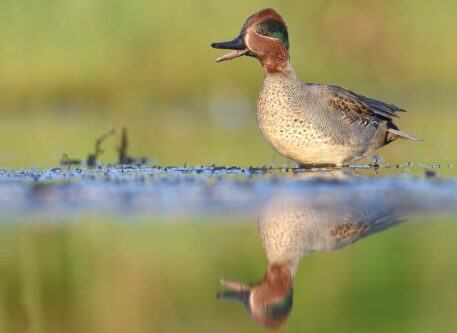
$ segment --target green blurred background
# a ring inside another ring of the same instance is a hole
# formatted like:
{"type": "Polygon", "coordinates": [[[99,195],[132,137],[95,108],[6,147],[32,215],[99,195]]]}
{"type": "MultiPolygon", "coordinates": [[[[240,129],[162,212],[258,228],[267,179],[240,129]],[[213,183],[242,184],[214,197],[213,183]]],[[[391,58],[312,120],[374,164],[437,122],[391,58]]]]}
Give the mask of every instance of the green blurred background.
{"type": "MultiPolygon", "coordinates": [[[[221,51],[210,48],[210,42],[234,38],[249,15],[264,7],[275,7],[288,22],[293,64],[303,81],[339,84],[363,94],[397,104],[409,110],[397,123],[406,131],[426,140],[419,143],[399,141],[380,151],[386,162],[454,163],[457,146],[456,110],[457,60],[457,2],[453,0],[390,1],[248,1],[44,0],[1,0],[0,11],[0,168],[55,167],[64,153],[83,160],[93,149],[95,139],[112,127],[128,127],[131,155],[152,157],[159,165],[262,165],[287,163],[264,142],[255,123],[255,104],[264,73],[253,58],[214,64],[221,51]]],[[[200,224],[181,222],[127,224],[98,218],[66,224],[1,224],[0,229],[0,332],[228,332],[260,330],[236,304],[218,304],[214,298],[222,275],[251,282],[262,277],[266,264],[254,221],[215,221],[200,224]]],[[[457,322],[450,322],[457,306],[455,224],[445,223],[403,226],[372,237],[340,252],[313,255],[304,259],[297,275],[295,307],[285,329],[315,332],[456,332],[457,322]]],[[[101,162],[115,162],[120,130],[116,137],[107,140],[101,162]]]]}
{"type": "MultiPolygon", "coordinates": [[[[286,1],[231,1],[226,3],[214,1],[78,0],[52,1],[2,0],[0,6],[0,167],[52,167],[57,165],[64,152],[71,157],[84,159],[93,148],[95,139],[112,126],[128,126],[131,154],[151,157],[160,165],[204,164],[241,165],[285,164],[285,160],[274,153],[261,137],[255,122],[255,104],[263,76],[262,69],[254,59],[243,58],[229,63],[215,64],[215,59],[222,51],[211,49],[209,43],[235,37],[247,16],[262,8],[273,7],[285,17],[290,31],[292,61],[300,77],[305,81],[338,84],[363,94],[397,104],[409,110],[398,122],[402,129],[425,139],[422,143],[396,142],[379,152],[387,162],[453,163],[456,149],[455,107],[457,103],[457,48],[455,44],[457,3],[453,0],[423,1],[286,1]]],[[[106,153],[102,158],[102,162],[114,162],[118,138],[111,138],[105,143],[106,153]]]]}

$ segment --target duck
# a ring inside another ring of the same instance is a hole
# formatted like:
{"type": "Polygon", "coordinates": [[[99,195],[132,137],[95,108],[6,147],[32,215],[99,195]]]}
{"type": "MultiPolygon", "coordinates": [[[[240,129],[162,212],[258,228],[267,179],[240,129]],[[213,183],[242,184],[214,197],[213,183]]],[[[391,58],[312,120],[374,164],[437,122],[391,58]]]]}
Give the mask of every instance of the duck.
{"type": "Polygon", "coordinates": [[[394,204],[374,205],[369,201],[354,205],[350,198],[342,198],[338,200],[306,200],[290,193],[281,193],[269,199],[259,213],[258,226],[259,235],[268,264],[264,276],[260,281],[250,284],[230,279],[221,278],[220,283],[228,289],[215,295],[220,300],[235,300],[241,302],[252,319],[259,324],[268,328],[279,328],[288,320],[293,306],[293,286],[298,266],[302,258],[312,253],[335,251],[349,246],[367,237],[399,225],[407,220],[399,218],[402,214],[401,209],[394,204]]]}
{"type": "Polygon", "coordinates": [[[259,60],[265,72],[263,83],[257,103],[257,121],[261,134],[273,149],[288,159],[297,162],[300,166],[315,165],[345,166],[360,160],[376,150],[400,138],[415,141],[422,140],[402,131],[394,124],[393,119],[398,117],[398,113],[405,110],[394,105],[361,95],[350,90],[336,85],[306,83],[298,78],[290,61],[288,28],[283,18],[271,7],[259,11],[249,17],[242,27],[239,35],[231,41],[211,43],[212,47],[218,49],[228,49],[232,51],[218,58],[215,62],[221,62],[245,56],[252,57],[259,60]]]}

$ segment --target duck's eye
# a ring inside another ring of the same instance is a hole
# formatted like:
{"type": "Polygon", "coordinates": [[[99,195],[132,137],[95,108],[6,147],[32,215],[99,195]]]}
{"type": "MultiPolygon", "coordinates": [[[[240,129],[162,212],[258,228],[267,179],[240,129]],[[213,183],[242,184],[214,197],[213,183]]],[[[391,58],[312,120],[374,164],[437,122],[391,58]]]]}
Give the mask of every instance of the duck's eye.
{"type": "Polygon", "coordinates": [[[268,19],[270,20],[263,21],[259,23],[255,26],[255,31],[258,35],[276,39],[280,40],[285,46],[288,50],[288,37],[287,28],[284,23],[273,19],[268,19]]]}

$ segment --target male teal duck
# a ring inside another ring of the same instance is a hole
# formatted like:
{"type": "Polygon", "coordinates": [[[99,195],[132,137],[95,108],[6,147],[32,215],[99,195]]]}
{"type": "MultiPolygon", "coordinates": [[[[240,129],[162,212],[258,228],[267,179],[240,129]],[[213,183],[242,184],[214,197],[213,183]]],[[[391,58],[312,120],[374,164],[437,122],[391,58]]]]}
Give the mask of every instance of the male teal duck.
{"type": "Polygon", "coordinates": [[[234,50],[218,58],[217,62],[233,59],[244,55],[258,58],[266,73],[257,105],[257,119],[260,130],[267,142],[280,154],[301,164],[307,165],[326,164],[341,166],[350,164],[361,159],[377,149],[399,138],[414,140],[419,139],[400,130],[393,122],[393,117],[398,117],[397,113],[404,110],[394,105],[363,96],[345,88],[333,85],[306,83],[297,78],[290,61],[288,32],[286,24],[282,17],[272,9],[263,9],[248,18],[237,37],[233,41],[212,43],[213,48],[234,50]]]}

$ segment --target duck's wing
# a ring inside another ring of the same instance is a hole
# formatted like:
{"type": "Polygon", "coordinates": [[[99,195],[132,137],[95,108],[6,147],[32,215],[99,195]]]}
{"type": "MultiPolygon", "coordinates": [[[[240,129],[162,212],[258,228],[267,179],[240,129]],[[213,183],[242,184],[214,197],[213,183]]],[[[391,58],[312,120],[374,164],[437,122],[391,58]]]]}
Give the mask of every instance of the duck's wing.
{"type": "Polygon", "coordinates": [[[379,232],[407,221],[399,219],[396,215],[387,213],[379,213],[375,214],[369,213],[358,213],[351,216],[347,217],[345,222],[337,225],[332,229],[330,231],[330,235],[334,240],[340,244],[339,247],[343,247],[353,243],[365,237],[379,232]]]}
{"type": "Polygon", "coordinates": [[[332,109],[341,114],[343,120],[351,124],[355,124],[366,127],[371,126],[378,128],[381,121],[387,121],[387,131],[391,133],[394,136],[400,137],[413,140],[421,140],[400,130],[393,123],[393,118],[398,118],[397,112],[405,112],[406,110],[399,107],[394,104],[388,104],[378,100],[366,97],[344,88],[332,85],[327,86],[329,94],[328,103],[331,108],[332,109]]]}
{"type": "Polygon", "coordinates": [[[379,123],[380,120],[392,120],[392,118],[397,117],[396,112],[404,110],[392,104],[389,104],[357,94],[350,90],[336,86],[330,85],[327,86],[329,94],[328,102],[330,107],[334,110],[341,113],[343,119],[350,123],[357,123],[367,126],[371,124],[379,123]]]}

